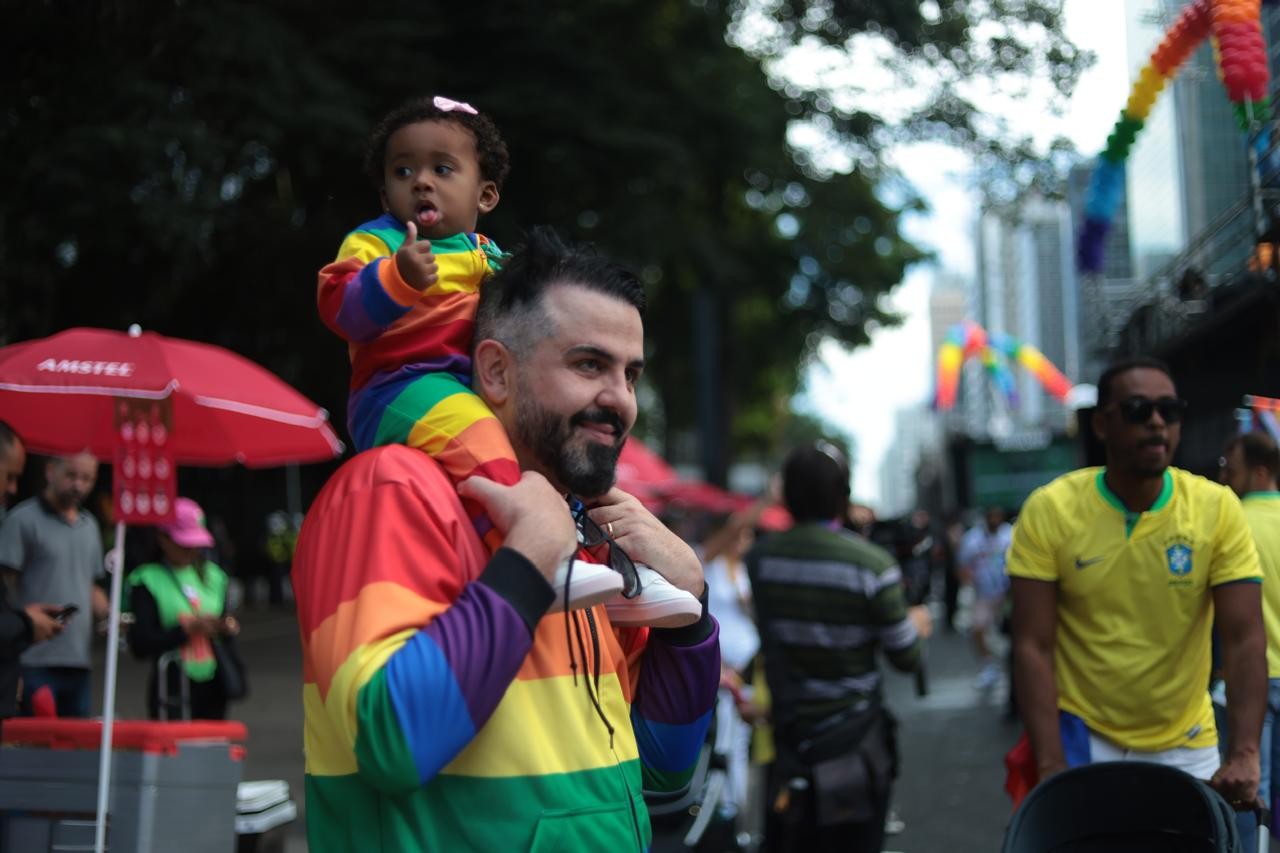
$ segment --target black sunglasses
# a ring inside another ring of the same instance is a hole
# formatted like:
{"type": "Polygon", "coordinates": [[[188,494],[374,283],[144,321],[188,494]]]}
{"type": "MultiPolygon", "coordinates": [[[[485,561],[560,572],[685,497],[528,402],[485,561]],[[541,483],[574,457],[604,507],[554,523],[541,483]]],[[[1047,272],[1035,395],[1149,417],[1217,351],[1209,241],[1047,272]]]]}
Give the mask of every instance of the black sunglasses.
{"type": "Polygon", "coordinates": [[[622,575],[624,581],[623,596],[632,599],[641,593],[641,585],[634,561],[616,541],[587,514],[586,507],[579,501],[574,500],[570,507],[577,526],[578,542],[590,552],[604,544],[607,548],[608,567],[622,575]]]}
{"type": "Polygon", "coordinates": [[[1158,412],[1162,420],[1167,424],[1175,424],[1180,422],[1188,407],[1187,401],[1173,397],[1164,397],[1154,400],[1142,397],[1132,397],[1116,403],[1116,407],[1123,420],[1131,424],[1143,424],[1149,421],[1153,412],[1158,412]]]}

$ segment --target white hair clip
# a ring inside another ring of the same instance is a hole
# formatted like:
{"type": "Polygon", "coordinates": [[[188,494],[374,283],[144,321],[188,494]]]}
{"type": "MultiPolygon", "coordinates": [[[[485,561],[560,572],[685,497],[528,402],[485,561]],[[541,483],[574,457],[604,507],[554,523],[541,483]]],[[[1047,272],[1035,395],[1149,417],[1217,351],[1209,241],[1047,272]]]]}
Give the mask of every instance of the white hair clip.
{"type": "Polygon", "coordinates": [[[478,111],[468,103],[456,101],[442,96],[435,96],[432,103],[438,109],[444,112],[460,111],[474,115],[478,115],[478,111]]]}

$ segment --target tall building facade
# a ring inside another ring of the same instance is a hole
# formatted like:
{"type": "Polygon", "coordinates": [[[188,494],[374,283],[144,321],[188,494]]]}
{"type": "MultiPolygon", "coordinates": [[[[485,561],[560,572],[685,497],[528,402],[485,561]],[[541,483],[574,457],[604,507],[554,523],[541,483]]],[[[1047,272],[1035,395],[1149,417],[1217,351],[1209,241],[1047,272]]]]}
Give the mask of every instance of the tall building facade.
{"type": "MultiPolygon", "coordinates": [[[[973,319],[991,334],[1003,334],[1035,347],[1072,380],[1077,382],[1081,367],[1080,302],[1074,267],[1074,242],[1071,209],[1067,203],[1032,196],[1012,206],[983,210],[978,222],[975,282],[970,303],[974,310],[973,319]]],[[[1017,390],[1017,405],[1011,405],[983,379],[987,392],[969,396],[966,402],[967,433],[976,438],[1003,438],[1011,433],[1033,430],[1060,431],[1066,427],[1067,414],[1063,406],[1044,391],[1035,377],[1015,364],[1011,366],[1017,390]]]]}
{"type": "MultiPolygon", "coordinates": [[[[1235,272],[1248,255],[1250,240],[1257,225],[1251,203],[1249,139],[1239,128],[1217,70],[1212,44],[1207,39],[1188,59],[1159,98],[1131,152],[1127,164],[1127,186],[1131,207],[1132,257],[1136,278],[1158,287],[1175,288],[1166,268],[1171,262],[1184,266],[1180,253],[1201,247],[1193,264],[1209,280],[1235,272]]],[[[1131,81],[1148,61],[1151,53],[1185,7],[1185,0],[1126,0],[1126,39],[1131,81]]],[[[1278,11],[1269,7],[1263,11],[1264,33],[1273,47],[1278,11]]],[[[1275,47],[1271,48],[1271,65],[1277,66],[1275,47]]]]}
{"type": "Polygon", "coordinates": [[[909,513],[919,505],[917,490],[917,472],[923,459],[940,456],[940,438],[937,431],[937,421],[926,406],[912,406],[894,412],[894,437],[882,460],[879,473],[880,487],[880,500],[876,510],[880,516],[886,518],[900,517],[909,513]]]}

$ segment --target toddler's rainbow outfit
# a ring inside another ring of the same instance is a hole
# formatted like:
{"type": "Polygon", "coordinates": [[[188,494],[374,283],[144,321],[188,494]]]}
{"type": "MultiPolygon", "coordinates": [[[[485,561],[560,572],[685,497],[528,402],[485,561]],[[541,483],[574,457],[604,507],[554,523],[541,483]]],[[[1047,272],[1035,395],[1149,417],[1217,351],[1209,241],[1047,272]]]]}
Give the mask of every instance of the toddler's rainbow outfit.
{"type": "MultiPolygon", "coordinates": [[[[420,293],[400,276],[393,257],[406,238],[404,226],[388,213],[358,227],[345,237],[335,261],[320,270],[317,301],[323,323],[348,342],[352,370],[347,424],[358,451],[395,442],[422,450],[438,460],[455,484],[475,473],[508,485],[519,481],[520,471],[506,433],[483,401],[471,391],[471,346],[480,284],[497,269],[503,256],[498,246],[482,235],[465,233],[430,241],[438,268],[437,282],[420,293]]],[[[467,504],[468,513],[491,552],[500,544],[491,523],[477,506],[467,504]]]]}

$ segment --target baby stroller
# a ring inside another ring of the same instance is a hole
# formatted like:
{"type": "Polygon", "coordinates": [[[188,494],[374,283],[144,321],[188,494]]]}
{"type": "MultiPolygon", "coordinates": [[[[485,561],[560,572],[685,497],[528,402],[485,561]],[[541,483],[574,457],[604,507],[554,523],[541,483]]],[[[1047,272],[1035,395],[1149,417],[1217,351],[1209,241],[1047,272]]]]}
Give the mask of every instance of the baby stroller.
{"type": "MultiPolygon", "coordinates": [[[[736,707],[731,714],[714,714],[688,789],[672,794],[645,793],[646,804],[649,811],[654,835],[650,853],[680,853],[691,850],[700,853],[737,853],[747,848],[747,839],[739,836],[735,826],[736,810],[747,805],[732,802],[728,764],[734,727],[748,725],[737,716],[736,707]],[[731,721],[729,726],[721,724],[725,719],[731,721]]],[[[719,701],[733,703],[722,694],[719,701]]]]}
{"type": "Polygon", "coordinates": [[[1251,853],[1242,849],[1232,809],[1217,791],[1181,770],[1151,763],[1137,762],[1104,762],[1071,769],[1055,776],[1032,791],[1015,814],[1004,838],[1003,853],[1144,853],[1152,851],[1223,853],[1251,853]]]}

